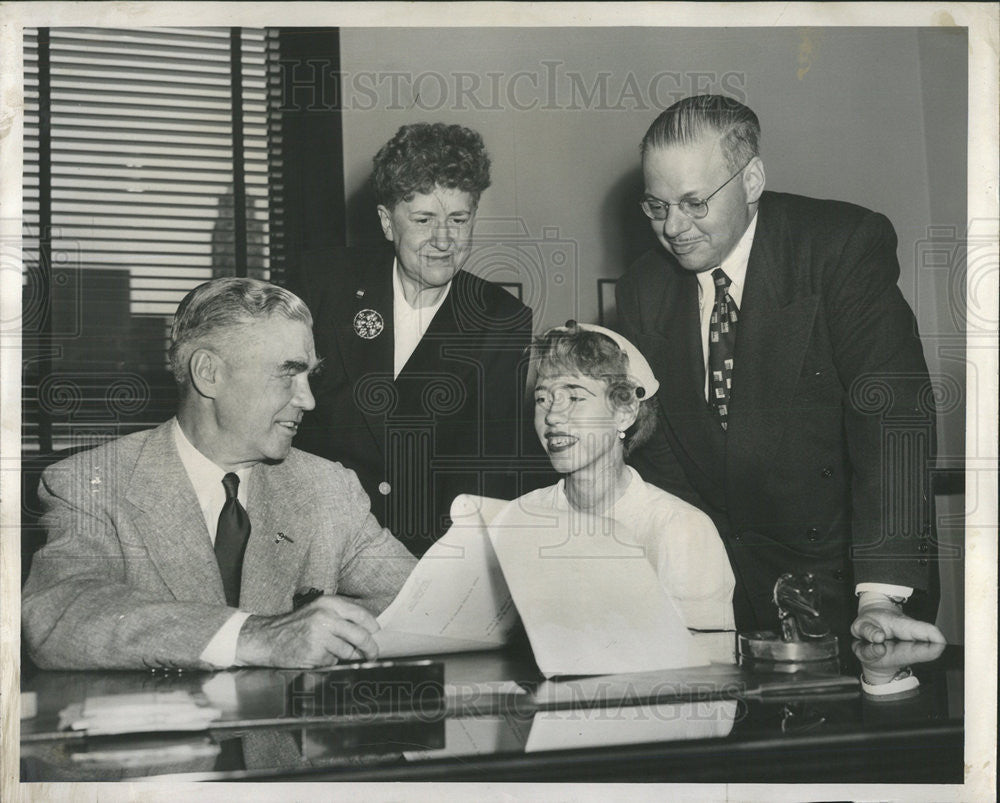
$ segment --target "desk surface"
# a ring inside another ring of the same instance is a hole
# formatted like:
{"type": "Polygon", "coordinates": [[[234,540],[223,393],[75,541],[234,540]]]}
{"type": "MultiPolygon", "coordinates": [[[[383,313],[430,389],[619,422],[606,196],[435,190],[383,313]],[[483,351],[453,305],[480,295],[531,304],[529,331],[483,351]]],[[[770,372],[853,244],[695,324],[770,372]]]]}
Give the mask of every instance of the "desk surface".
{"type": "MultiPolygon", "coordinates": [[[[23,681],[23,690],[36,692],[38,715],[21,723],[21,773],[23,781],[114,780],[155,776],[180,780],[299,778],[304,780],[581,781],[877,782],[958,783],[963,777],[963,650],[950,645],[937,660],[913,666],[921,687],[899,698],[875,699],[863,694],[855,681],[859,667],[847,648],[840,675],[756,673],[728,666],[631,676],[543,681],[530,658],[511,651],[444,656],[444,696],[408,687],[417,705],[358,705],[326,700],[318,709],[312,691],[337,684],[338,675],[257,669],[217,673],[39,672],[23,681]],[[59,729],[61,710],[97,696],[172,690],[187,690],[222,711],[208,732],[101,736],[59,729]]],[[[427,679],[427,689],[442,687],[427,679]]]]}

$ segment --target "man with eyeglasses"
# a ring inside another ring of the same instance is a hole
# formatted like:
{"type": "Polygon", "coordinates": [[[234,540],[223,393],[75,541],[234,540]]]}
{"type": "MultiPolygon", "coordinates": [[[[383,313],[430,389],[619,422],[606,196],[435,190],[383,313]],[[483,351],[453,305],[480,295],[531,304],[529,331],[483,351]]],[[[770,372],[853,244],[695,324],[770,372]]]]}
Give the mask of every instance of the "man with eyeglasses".
{"type": "Polygon", "coordinates": [[[758,150],[760,127],[755,112],[728,97],[705,95],[680,100],[653,121],[641,144],[645,192],[640,204],[663,248],[642,255],[617,285],[620,330],[646,354],[660,383],[660,425],[652,440],[631,458],[645,479],[694,503],[710,514],[726,544],[737,579],[734,605],[738,630],[777,629],[777,612],[771,595],[776,581],[784,572],[811,573],[821,594],[823,616],[835,632],[877,642],[891,639],[944,641],[934,624],[938,583],[929,472],[934,452],[934,402],[914,316],[896,286],[899,273],[894,230],[886,217],[851,204],[765,191],[765,169],[758,150]]]}

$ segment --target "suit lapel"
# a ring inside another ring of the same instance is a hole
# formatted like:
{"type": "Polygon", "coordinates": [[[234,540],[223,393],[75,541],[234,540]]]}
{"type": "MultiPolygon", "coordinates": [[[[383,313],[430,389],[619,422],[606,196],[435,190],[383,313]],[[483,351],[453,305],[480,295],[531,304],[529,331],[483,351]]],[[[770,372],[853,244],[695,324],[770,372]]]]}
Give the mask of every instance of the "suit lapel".
{"type": "MultiPolygon", "coordinates": [[[[435,314],[413,352],[401,371],[397,381],[402,380],[409,376],[423,372],[431,371],[440,374],[442,370],[442,362],[447,357],[446,350],[459,331],[456,314],[455,301],[456,297],[460,297],[464,287],[464,271],[459,271],[455,276],[445,299],[435,314]]],[[[469,346],[475,341],[470,338],[469,346]]],[[[468,351],[468,346],[462,350],[468,351]]]]}
{"type": "MultiPolygon", "coordinates": [[[[392,274],[393,251],[383,248],[374,255],[368,255],[366,263],[350,273],[342,280],[335,281],[329,302],[333,310],[332,321],[336,331],[334,337],[327,339],[336,342],[344,370],[377,447],[384,457],[385,451],[385,415],[391,412],[396,395],[393,386],[393,350],[394,340],[392,274]],[[357,314],[367,310],[375,313],[382,321],[383,329],[376,337],[363,338],[354,327],[357,314]]],[[[321,355],[330,359],[334,355],[321,355]]]]}
{"type": "Polygon", "coordinates": [[[663,267],[667,273],[666,291],[658,298],[651,298],[647,301],[655,312],[648,319],[654,321],[655,333],[643,333],[637,346],[647,358],[660,382],[659,396],[661,411],[689,459],[715,484],[722,483],[722,431],[708,406],[703,393],[705,379],[699,315],[698,283],[695,277],[668,263],[663,267]]]}
{"type": "Polygon", "coordinates": [[[257,464],[252,473],[249,481],[247,510],[251,523],[251,532],[244,557],[240,602],[241,608],[261,613],[277,613],[287,611],[289,592],[294,589],[313,534],[310,528],[301,526],[301,522],[310,520],[302,515],[309,505],[308,493],[301,482],[295,482],[290,471],[283,465],[257,464]]]}
{"type": "Polygon", "coordinates": [[[759,212],[761,216],[749,260],[734,357],[733,391],[730,405],[727,452],[732,460],[753,454],[755,464],[765,462],[780,440],[789,405],[795,394],[819,301],[816,294],[795,297],[793,257],[784,248],[784,221],[775,217],[776,211],[767,205],[765,195],[759,212]]]}
{"type": "Polygon", "coordinates": [[[138,459],[129,483],[127,498],[138,510],[137,531],[164,582],[177,599],[225,604],[224,592],[210,536],[195,493],[175,447],[171,420],[152,431],[138,459]]]}

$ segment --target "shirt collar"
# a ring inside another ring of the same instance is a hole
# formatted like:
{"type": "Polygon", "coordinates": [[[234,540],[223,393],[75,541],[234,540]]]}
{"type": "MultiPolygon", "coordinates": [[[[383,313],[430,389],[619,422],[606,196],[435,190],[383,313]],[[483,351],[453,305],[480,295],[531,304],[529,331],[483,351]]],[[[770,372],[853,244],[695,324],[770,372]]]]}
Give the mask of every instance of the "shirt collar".
{"type": "Polygon", "coordinates": [[[400,269],[397,256],[393,263],[392,277],[394,310],[398,313],[408,313],[412,315],[419,316],[422,321],[429,321],[444,302],[448,295],[453,280],[449,281],[439,300],[433,305],[426,307],[412,307],[406,300],[399,275],[400,269]]]}
{"type": "MultiPolygon", "coordinates": [[[[624,507],[627,500],[636,495],[644,482],[638,472],[631,465],[626,465],[631,479],[622,496],[618,499],[607,509],[597,515],[611,518],[616,508],[624,507]]],[[[556,508],[560,510],[566,510],[571,507],[566,493],[566,478],[561,476],[556,487],[556,508]]]]}
{"type": "MultiPolygon", "coordinates": [[[[749,258],[757,225],[758,215],[756,211],[747,228],[735,246],[718,267],[722,268],[731,281],[732,290],[731,295],[741,297],[746,278],[749,258]]],[[[698,279],[704,298],[714,298],[715,292],[714,283],[712,277],[712,270],[705,270],[697,274],[698,279]]]]}
{"type": "MultiPolygon", "coordinates": [[[[194,446],[183,431],[178,420],[174,417],[173,422],[174,441],[181,461],[191,481],[199,501],[203,503],[221,487],[222,480],[228,472],[218,466],[194,446]]],[[[238,498],[245,501],[247,481],[252,471],[252,466],[235,471],[240,480],[238,498]]]]}

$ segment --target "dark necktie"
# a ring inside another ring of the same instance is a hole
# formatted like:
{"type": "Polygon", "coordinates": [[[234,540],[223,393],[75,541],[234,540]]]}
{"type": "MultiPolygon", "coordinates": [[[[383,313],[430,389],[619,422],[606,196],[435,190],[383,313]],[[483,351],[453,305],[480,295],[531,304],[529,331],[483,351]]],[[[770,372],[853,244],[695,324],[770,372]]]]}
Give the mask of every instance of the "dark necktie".
{"type": "Polygon", "coordinates": [[[720,267],[712,271],[712,276],[715,286],[715,301],[710,321],[708,358],[709,378],[709,402],[715,407],[723,430],[727,429],[728,406],[730,397],[735,346],[735,326],[738,316],[737,306],[728,292],[731,280],[720,267]]]}
{"type": "Polygon", "coordinates": [[[226,492],[226,501],[220,513],[217,526],[214,548],[222,579],[227,604],[232,607],[238,607],[240,591],[243,556],[251,529],[250,521],[245,510],[238,500],[239,477],[234,473],[227,473],[222,481],[226,492]]]}

